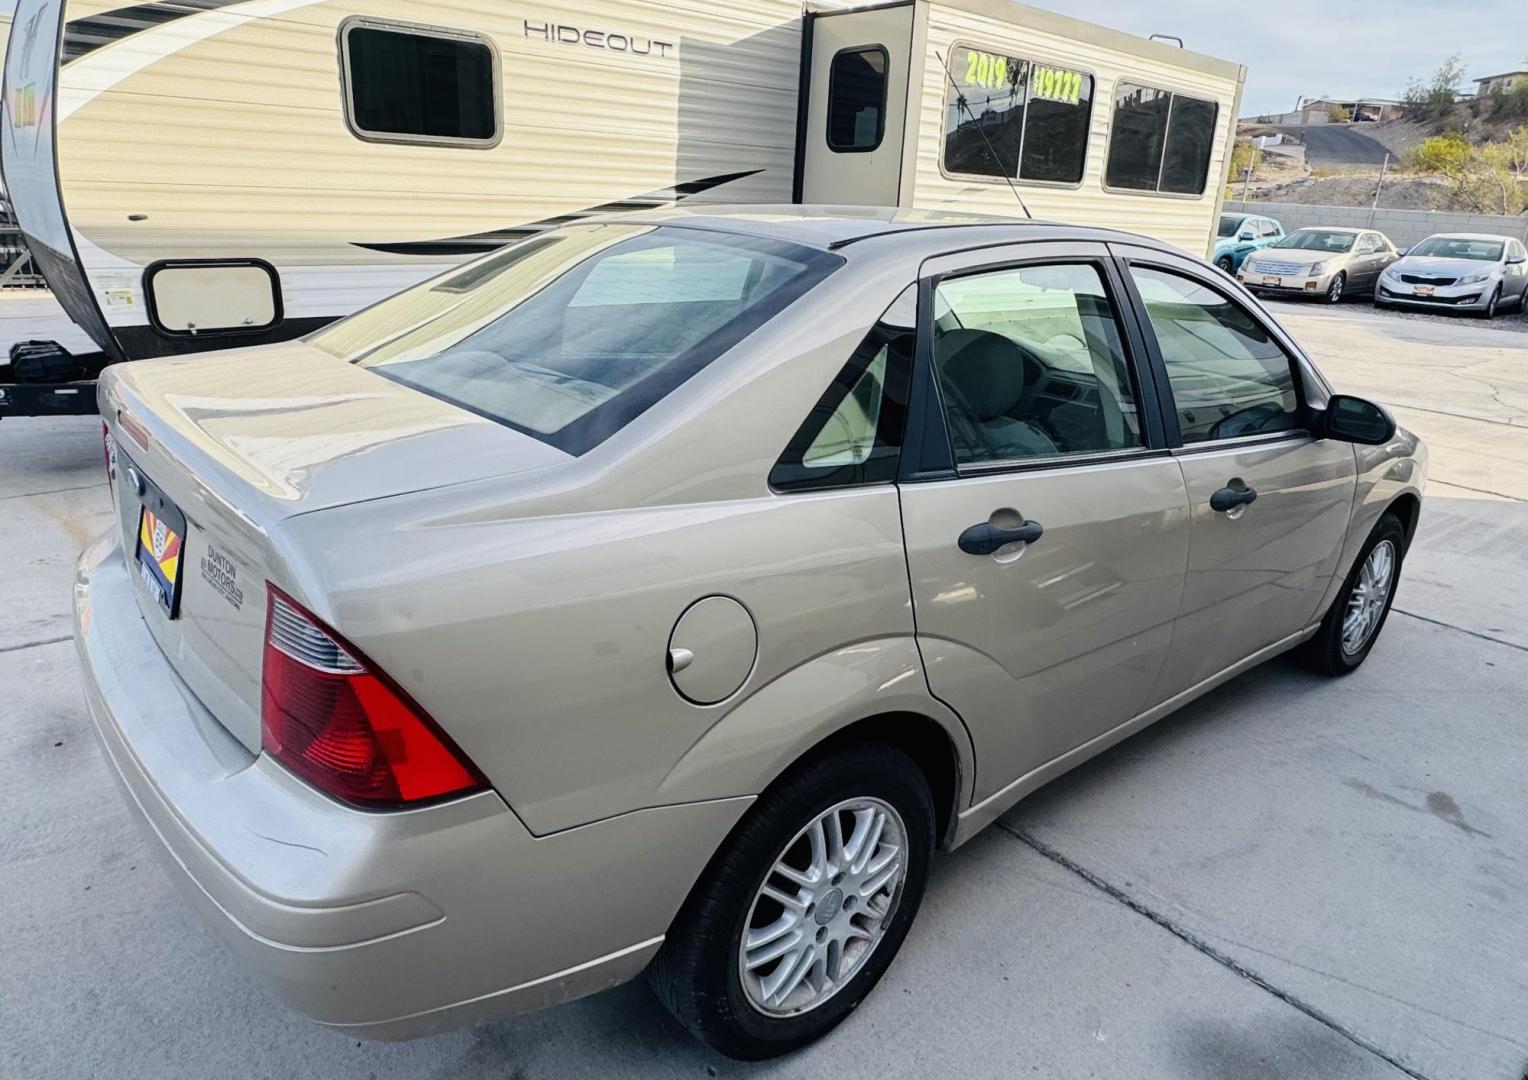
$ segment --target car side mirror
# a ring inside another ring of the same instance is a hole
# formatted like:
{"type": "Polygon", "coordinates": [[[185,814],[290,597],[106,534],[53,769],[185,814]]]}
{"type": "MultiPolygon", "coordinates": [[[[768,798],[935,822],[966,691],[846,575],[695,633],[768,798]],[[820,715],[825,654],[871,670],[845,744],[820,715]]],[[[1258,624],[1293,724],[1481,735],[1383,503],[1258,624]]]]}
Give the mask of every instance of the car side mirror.
{"type": "Polygon", "coordinates": [[[1330,398],[1321,418],[1319,433],[1324,437],[1346,442],[1368,445],[1382,445],[1389,442],[1395,435],[1397,428],[1396,422],[1386,409],[1375,403],[1353,395],[1337,394],[1330,398]]]}
{"type": "Polygon", "coordinates": [[[1238,239],[1243,242],[1250,242],[1256,239],[1254,232],[1246,231],[1239,235],[1238,239]]]}
{"type": "Polygon", "coordinates": [[[1508,265],[1522,264],[1528,261],[1528,256],[1518,255],[1514,256],[1510,256],[1507,260],[1508,265]]]}

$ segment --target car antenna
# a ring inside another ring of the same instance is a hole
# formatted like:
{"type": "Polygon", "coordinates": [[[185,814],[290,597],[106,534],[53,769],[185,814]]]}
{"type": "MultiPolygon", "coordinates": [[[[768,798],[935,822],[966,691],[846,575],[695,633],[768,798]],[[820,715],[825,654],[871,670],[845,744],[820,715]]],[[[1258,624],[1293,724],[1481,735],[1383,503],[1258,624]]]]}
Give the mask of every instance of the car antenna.
{"type": "Polygon", "coordinates": [[[973,122],[996,166],[999,174],[1003,176],[1010,190],[1028,219],[1033,220],[1033,216],[1021,196],[1012,178],[1008,177],[999,157],[978,120],[972,111],[964,95],[940,52],[935,49],[935,54],[946,74],[951,86],[956,91],[956,100],[973,122]]]}

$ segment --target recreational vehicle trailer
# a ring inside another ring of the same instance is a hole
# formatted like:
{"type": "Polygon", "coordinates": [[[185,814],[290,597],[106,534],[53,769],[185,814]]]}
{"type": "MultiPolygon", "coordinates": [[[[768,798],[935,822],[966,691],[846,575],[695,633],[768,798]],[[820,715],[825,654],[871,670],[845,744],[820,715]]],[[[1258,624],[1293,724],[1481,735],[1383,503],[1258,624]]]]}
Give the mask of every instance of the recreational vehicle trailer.
{"type": "MultiPolygon", "coordinates": [[[[683,201],[853,203],[998,213],[1126,228],[1206,254],[1218,218],[1244,67],[1005,0],[916,0],[832,9],[795,0],[734,0],[715,4],[613,0],[529,7],[490,0],[159,0],[19,0],[4,69],[0,170],[26,241],[63,308],[101,349],[72,376],[87,380],[102,363],[290,339],[477,255],[578,217],[683,201]]],[[[35,386],[0,388],[0,411],[89,411],[94,395],[35,386]]]]}

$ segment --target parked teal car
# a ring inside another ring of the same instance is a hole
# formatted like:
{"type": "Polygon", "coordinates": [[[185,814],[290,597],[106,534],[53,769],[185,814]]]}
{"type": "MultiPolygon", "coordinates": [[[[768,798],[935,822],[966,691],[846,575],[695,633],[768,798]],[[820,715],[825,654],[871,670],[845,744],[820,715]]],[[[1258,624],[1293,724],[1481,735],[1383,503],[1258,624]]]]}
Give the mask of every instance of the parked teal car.
{"type": "Polygon", "coordinates": [[[1281,224],[1274,219],[1253,215],[1223,214],[1220,219],[1212,261],[1226,273],[1235,274],[1248,254],[1270,245],[1283,238],[1285,233],[1281,224]]]}

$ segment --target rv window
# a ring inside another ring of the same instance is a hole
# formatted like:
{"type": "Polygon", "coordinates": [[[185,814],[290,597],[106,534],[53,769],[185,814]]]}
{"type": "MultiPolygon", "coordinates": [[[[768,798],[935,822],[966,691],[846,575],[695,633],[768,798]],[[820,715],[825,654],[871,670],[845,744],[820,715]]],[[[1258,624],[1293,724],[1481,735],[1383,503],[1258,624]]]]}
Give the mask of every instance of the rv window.
{"type": "Polygon", "coordinates": [[[830,66],[828,104],[827,141],[829,148],[836,152],[869,152],[880,146],[884,132],[887,89],[887,51],[879,45],[842,50],[835,55],[830,66]]]}
{"type": "Polygon", "coordinates": [[[1202,194],[1206,187],[1218,112],[1218,103],[1130,83],[1120,83],[1116,90],[1105,177],[1106,186],[1121,189],[1195,195],[1202,194]]]}
{"type": "Polygon", "coordinates": [[[1168,193],[1198,195],[1203,193],[1207,185],[1211,154],[1215,133],[1218,106],[1215,102],[1174,94],[1167,134],[1162,172],[1159,190],[1168,193]]]}
{"type": "Polygon", "coordinates": [[[948,173],[1048,182],[1076,183],[1082,180],[1094,82],[1090,75],[993,52],[963,47],[952,50],[942,165],[948,173]]]}
{"type": "Polygon", "coordinates": [[[463,35],[447,35],[383,28],[369,22],[349,24],[343,32],[348,119],[357,136],[380,141],[437,142],[493,146],[499,134],[494,51],[486,41],[463,35]]]}

